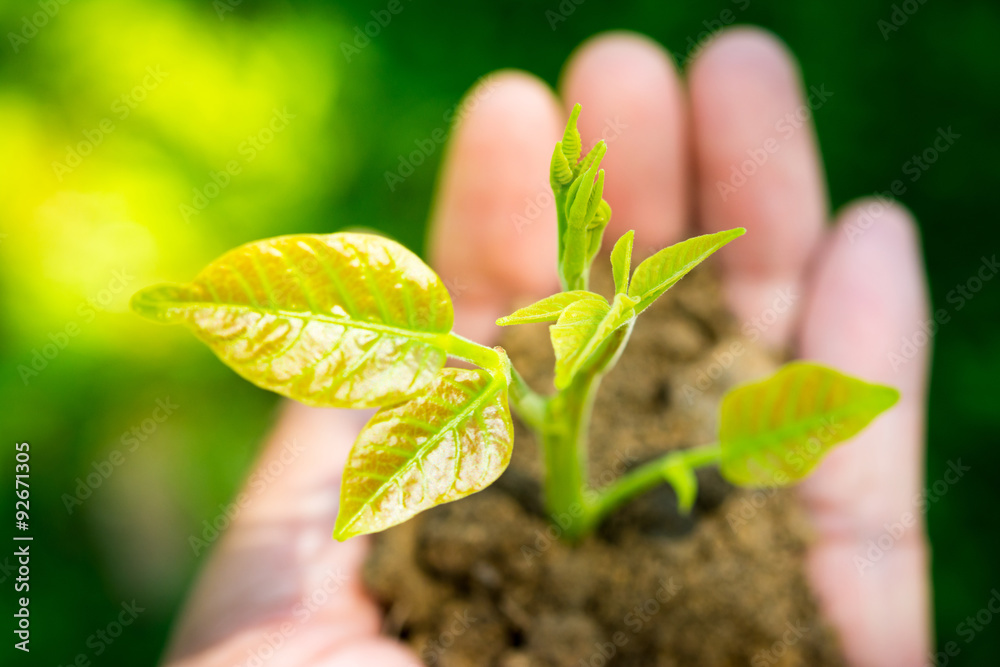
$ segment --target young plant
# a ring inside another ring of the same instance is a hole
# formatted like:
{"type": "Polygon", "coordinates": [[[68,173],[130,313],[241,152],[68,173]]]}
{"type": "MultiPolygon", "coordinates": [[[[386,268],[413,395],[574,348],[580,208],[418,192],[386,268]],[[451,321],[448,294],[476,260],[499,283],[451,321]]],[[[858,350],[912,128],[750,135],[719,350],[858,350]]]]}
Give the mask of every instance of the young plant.
{"type": "Polygon", "coordinates": [[[544,453],[546,506],[570,540],[584,536],[614,509],[637,494],[666,481],[675,488],[681,510],[690,511],[697,492],[696,468],[718,464],[724,477],[739,486],[784,486],[804,478],[831,447],[853,436],[899,399],[896,389],[863,381],[811,362],[789,362],[768,379],[734,388],[722,398],[718,442],[671,452],[631,470],[603,489],[591,488],[587,480],[587,431],[597,387],[625,349],[637,317],[698,264],[746,231],[741,228],[692,238],[657,252],[631,270],[633,231],[619,238],[610,254],[615,290],[611,301],[589,290],[589,272],[612,212],[603,196],[605,142],[599,142],[582,159],[577,104],[553,153],[550,178],[558,213],[558,270],[563,290],[498,320],[500,326],[548,321],[555,355],[555,392],[542,395],[525,384],[502,348],[483,346],[454,334],[452,301],[440,278],[413,253],[385,237],[358,233],[283,236],[243,245],[209,264],[191,283],[150,286],[132,297],[132,310],[159,323],[184,323],[236,372],[259,386],[313,406],[379,409],[357,438],[345,467],[334,537],[340,540],[388,528],[432,507],[484,489],[501,475],[510,460],[514,436],[508,404],[537,435],[544,453]],[[449,357],[472,363],[472,370],[446,366],[449,357]]]}

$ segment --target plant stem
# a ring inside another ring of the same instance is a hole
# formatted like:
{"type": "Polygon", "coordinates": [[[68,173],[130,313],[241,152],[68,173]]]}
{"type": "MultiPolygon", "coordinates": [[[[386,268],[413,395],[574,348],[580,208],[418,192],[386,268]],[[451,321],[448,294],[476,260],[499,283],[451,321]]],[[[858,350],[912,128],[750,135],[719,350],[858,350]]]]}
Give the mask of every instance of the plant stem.
{"type": "Polygon", "coordinates": [[[588,468],[587,435],[591,410],[600,378],[600,374],[581,374],[567,388],[548,399],[547,422],[548,426],[538,433],[542,440],[545,460],[545,483],[546,505],[551,519],[564,530],[564,537],[570,540],[578,539],[585,531],[584,520],[590,513],[585,494],[588,468]]]}
{"type": "Polygon", "coordinates": [[[631,334],[633,324],[629,323],[615,332],[603,347],[596,352],[593,364],[574,378],[570,385],[547,400],[546,427],[537,432],[543,444],[545,459],[545,488],[547,509],[552,520],[563,530],[563,537],[571,541],[576,540],[591,529],[588,517],[592,514],[593,492],[588,483],[589,452],[588,445],[588,434],[593,405],[601,380],[617,361],[631,334]]]}
{"type": "Polygon", "coordinates": [[[548,399],[532,390],[519,373],[507,361],[505,370],[501,356],[505,354],[500,348],[492,349],[452,333],[443,337],[441,345],[449,355],[478,366],[492,373],[503,371],[509,374],[509,398],[511,406],[528,426],[538,431],[545,427],[547,405],[548,399]]]}
{"type": "Polygon", "coordinates": [[[680,465],[692,469],[718,463],[721,455],[721,447],[714,443],[683,450],[675,450],[642,465],[626,473],[597,493],[597,498],[589,508],[585,530],[589,530],[597,526],[601,520],[622,504],[639,494],[657,486],[665,481],[665,468],[674,465],[680,465]]]}
{"type": "Polygon", "coordinates": [[[548,407],[548,398],[533,391],[514,367],[511,365],[511,382],[509,386],[509,398],[511,406],[525,424],[537,432],[541,432],[546,426],[546,418],[548,407]]]}
{"type": "Polygon", "coordinates": [[[458,335],[452,332],[441,336],[440,345],[448,355],[473,364],[491,372],[501,368],[499,351],[479,344],[458,335]]]}

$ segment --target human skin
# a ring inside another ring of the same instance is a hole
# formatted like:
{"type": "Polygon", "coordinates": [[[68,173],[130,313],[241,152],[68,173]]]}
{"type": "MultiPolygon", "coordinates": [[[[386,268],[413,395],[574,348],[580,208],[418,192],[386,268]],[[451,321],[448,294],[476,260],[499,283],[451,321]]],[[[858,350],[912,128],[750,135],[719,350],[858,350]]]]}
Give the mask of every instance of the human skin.
{"type": "MultiPolygon", "coordinates": [[[[558,95],[529,74],[505,70],[488,78],[452,134],[432,214],[429,251],[431,263],[453,291],[458,333],[494,345],[499,332],[493,321],[517,306],[557,291],[555,211],[545,193],[550,156],[573,102],[583,103],[580,127],[586,148],[603,135],[608,140],[606,197],[614,211],[605,242],[635,228],[637,255],[695,234],[743,226],[748,234],[718,256],[729,303],[741,323],[763,315],[781,290],[791,290],[793,307],[763,331],[764,343],[900,389],[902,401],[857,437],[831,453],[799,490],[817,532],[807,558],[807,572],[824,614],[837,627],[850,665],[921,665],[930,651],[928,557],[925,530],[915,498],[922,488],[927,351],[893,371],[888,354],[927,317],[928,305],[917,231],[907,210],[860,199],[831,216],[815,136],[810,119],[790,133],[780,120],[804,107],[805,95],[793,57],[777,39],[758,28],[726,30],[696,55],[682,78],[666,51],[643,36],[614,32],[589,39],[568,61],[558,95]],[[909,512],[917,519],[882,557],[861,573],[854,559],[909,512]],[[778,146],[734,192],[721,193],[718,184],[770,138],[778,146]],[[514,216],[530,210],[529,201],[539,204],[540,214],[515,224],[514,216]]],[[[200,667],[245,665],[256,656],[269,666],[418,665],[408,648],[380,635],[381,613],[363,589],[360,571],[369,541],[362,537],[339,543],[330,538],[337,511],[340,476],[349,448],[371,412],[310,408],[289,402],[257,465],[265,466],[295,444],[303,450],[237,517],[206,563],[178,623],[166,660],[170,666],[200,667]]]]}

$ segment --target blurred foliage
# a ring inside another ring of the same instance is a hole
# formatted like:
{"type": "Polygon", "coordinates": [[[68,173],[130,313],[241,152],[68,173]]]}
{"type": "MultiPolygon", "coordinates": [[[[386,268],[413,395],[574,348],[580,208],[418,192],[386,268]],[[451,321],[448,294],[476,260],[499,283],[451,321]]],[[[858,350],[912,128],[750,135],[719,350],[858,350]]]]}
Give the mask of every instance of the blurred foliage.
{"type": "MultiPolygon", "coordinates": [[[[185,280],[221,252],[245,241],[285,233],[373,226],[420,250],[441,147],[391,192],[384,178],[419,141],[448,126],[449,112],[474,80],[499,67],[523,67],[555,85],[564,59],[581,41],[602,30],[623,28],[647,32],[684,62],[693,46],[730,17],[767,27],[783,37],[800,58],[807,85],[824,85],[836,95],[815,116],[835,207],[907,178],[902,200],[920,219],[935,306],[947,308],[951,318],[937,333],[929,428],[928,482],[941,479],[950,461],[959,459],[972,470],[929,507],[939,642],[958,641],[963,651],[950,664],[983,664],[1000,650],[995,627],[965,643],[956,626],[983,607],[998,582],[994,562],[998,528],[991,468],[998,460],[995,379],[1000,373],[994,325],[1000,312],[1000,283],[989,282],[960,308],[947,298],[997,249],[996,213],[986,193],[994,192],[1000,7],[989,0],[925,3],[885,40],[877,22],[890,20],[897,3],[853,0],[832,4],[716,0],[670,5],[651,1],[579,4],[553,27],[545,11],[560,12],[560,3],[517,0],[492,4],[409,4],[349,59],[341,48],[385,4],[280,0],[258,1],[5,0],[0,6],[0,354],[4,438],[32,442],[32,664],[69,664],[79,652],[94,656],[93,634],[133,598],[147,611],[94,663],[150,665],[161,651],[173,618],[200,560],[187,543],[235,492],[272,417],[276,399],[234,376],[191,336],[149,325],[125,313],[127,298],[137,287],[161,280],[185,280]],[[903,166],[948,126],[962,136],[935,165],[911,181],[903,166]],[[89,475],[101,481],[79,505],[65,501],[89,475]],[[154,420],[157,399],[178,406],[161,425],[154,420]]],[[[11,574],[0,569],[0,586],[12,586],[11,574]]],[[[0,484],[10,499],[10,474],[0,484]]]]}

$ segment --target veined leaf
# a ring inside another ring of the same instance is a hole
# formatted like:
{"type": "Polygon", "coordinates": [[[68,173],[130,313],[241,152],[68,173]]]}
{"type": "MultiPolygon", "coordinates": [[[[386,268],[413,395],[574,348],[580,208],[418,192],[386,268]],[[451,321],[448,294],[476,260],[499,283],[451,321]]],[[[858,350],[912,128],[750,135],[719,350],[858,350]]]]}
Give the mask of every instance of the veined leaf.
{"type": "Polygon", "coordinates": [[[447,361],[439,340],[450,331],[454,320],[450,297],[440,278],[414,254],[394,241],[373,234],[339,233],[327,235],[300,235],[279,237],[243,245],[209,264],[191,283],[153,286],[134,295],[131,306],[137,313],[161,322],[187,324],[230,368],[257,385],[310,405],[361,408],[395,404],[423,390],[447,361]]]}
{"type": "Polygon", "coordinates": [[[340,507],[333,536],[339,540],[384,529],[402,522],[431,507],[458,499],[483,489],[494,481],[508,465],[512,450],[513,430],[507,402],[507,386],[503,374],[490,375],[487,371],[443,368],[427,391],[411,401],[378,411],[360,434],[349,456],[342,481],[340,507]]]}
{"type": "Polygon", "coordinates": [[[496,323],[500,326],[551,321],[556,320],[569,305],[584,299],[598,300],[607,304],[606,300],[601,295],[581,290],[557,293],[518,310],[507,316],[498,319],[496,323]]]}
{"type": "Polygon", "coordinates": [[[744,227],[695,237],[666,248],[643,261],[635,270],[628,288],[628,294],[639,299],[636,312],[642,311],[695,267],[716,251],[734,239],[745,233],[744,227]]]}
{"type": "Polygon", "coordinates": [[[555,353],[556,361],[554,385],[559,389],[566,388],[592,355],[611,335],[615,330],[629,322],[634,316],[633,308],[636,300],[622,294],[618,294],[610,307],[605,301],[587,300],[576,301],[564,310],[556,324],[550,327],[550,335],[555,353]]]}
{"type": "Polygon", "coordinates": [[[722,474],[731,481],[744,486],[785,485],[803,478],[816,466],[827,450],[855,435],[881,413],[897,402],[900,393],[892,387],[868,383],[815,363],[792,361],[766,380],[737,387],[724,396],[721,407],[720,444],[722,474]]]}
{"type": "Polygon", "coordinates": [[[629,275],[631,268],[631,258],[633,246],[634,232],[635,231],[631,230],[619,238],[615,244],[611,253],[611,262],[615,289],[615,293],[626,294],[628,290],[628,285],[629,275]]]}

